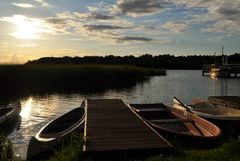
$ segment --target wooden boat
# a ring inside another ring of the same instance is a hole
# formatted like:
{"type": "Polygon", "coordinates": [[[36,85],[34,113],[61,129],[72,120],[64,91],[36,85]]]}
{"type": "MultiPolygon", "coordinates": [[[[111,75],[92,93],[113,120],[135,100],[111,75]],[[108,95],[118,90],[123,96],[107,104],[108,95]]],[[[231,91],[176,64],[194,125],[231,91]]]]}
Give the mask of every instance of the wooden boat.
{"type": "Polygon", "coordinates": [[[204,119],[197,116],[187,111],[183,111],[166,105],[161,103],[156,104],[130,104],[131,107],[153,127],[159,132],[166,136],[174,136],[179,142],[184,143],[188,143],[192,144],[192,141],[197,142],[198,145],[203,145],[207,142],[208,143],[214,143],[218,139],[221,134],[221,130],[218,127],[204,119]]]}
{"type": "Polygon", "coordinates": [[[174,100],[174,104],[173,107],[185,111],[189,111],[199,116],[204,118],[220,127],[222,129],[223,135],[236,135],[240,134],[240,110],[231,108],[227,108],[223,106],[216,105],[210,104],[212,103],[202,101],[198,101],[197,103],[190,105],[186,105],[184,104],[175,97],[174,96],[173,102],[174,100]]]}
{"type": "Polygon", "coordinates": [[[175,97],[173,99],[174,105],[172,106],[178,109],[185,110],[186,110],[191,112],[195,114],[204,118],[212,119],[217,120],[236,120],[236,121],[240,120],[240,110],[228,108],[221,106],[214,105],[208,102],[200,102],[190,105],[186,105],[184,104],[179,100],[175,97]]]}
{"type": "Polygon", "coordinates": [[[1,108],[0,111],[0,127],[3,128],[7,127],[11,123],[19,117],[19,114],[21,110],[21,106],[19,101],[18,101],[14,102],[15,103],[9,105],[9,106],[5,108],[1,108]]]}
{"type": "Polygon", "coordinates": [[[53,152],[56,147],[57,147],[67,140],[72,134],[76,133],[83,132],[84,126],[85,115],[84,102],[83,102],[80,107],[78,107],[63,115],[51,121],[44,126],[36,135],[31,138],[28,146],[27,155],[27,160],[37,160],[46,154],[53,152]]]}
{"type": "Polygon", "coordinates": [[[240,97],[238,96],[210,96],[209,98],[208,96],[208,101],[213,104],[220,105],[227,107],[232,108],[240,109],[240,97]]]}

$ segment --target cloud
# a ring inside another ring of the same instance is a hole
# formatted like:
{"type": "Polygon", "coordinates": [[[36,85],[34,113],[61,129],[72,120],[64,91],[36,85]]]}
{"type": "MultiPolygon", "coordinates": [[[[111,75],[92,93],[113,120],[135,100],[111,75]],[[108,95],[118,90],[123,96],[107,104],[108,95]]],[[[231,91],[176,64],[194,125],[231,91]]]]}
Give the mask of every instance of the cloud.
{"type": "Polygon", "coordinates": [[[27,3],[12,3],[12,5],[23,8],[31,8],[36,7],[34,5],[27,3]]]}
{"type": "Polygon", "coordinates": [[[137,17],[141,16],[150,15],[160,12],[162,12],[166,10],[166,8],[165,6],[169,4],[165,1],[161,0],[124,0],[117,0],[117,4],[112,7],[112,13],[117,14],[126,14],[133,17],[137,17]]]}
{"type": "Polygon", "coordinates": [[[84,27],[88,30],[110,30],[125,29],[129,29],[129,28],[122,26],[107,25],[85,25],[82,27],[84,27]]]}
{"type": "MultiPolygon", "coordinates": [[[[69,40],[76,41],[88,40],[93,41],[91,40],[101,43],[108,43],[112,44],[121,43],[134,43],[138,42],[153,43],[163,44],[164,43],[170,43],[165,38],[160,40],[156,39],[155,40],[156,34],[154,34],[163,28],[152,26],[147,28],[140,25],[134,25],[132,20],[131,23],[128,19],[124,19],[118,16],[106,15],[107,17],[98,16],[104,14],[100,13],[95,13],[89,12],[85,13],[77,12],[64,12],[62,13],[58,13],[55,17],[47,18],[45,21],[54,27],[56,32],[57,29],[61,29],[63,34],[71,35],[71,39],[70,37],[69,40]],[[131,36],[128,35],[131,33],[131,36]]],[[[157,35],[160,36],[160,34],[157,35]]]]}
{"type": "Polygon", "coordinates": [[[73,13],[67,12],[62,12],[64,13],[60,13],[56,15],[60,18],[76,19],[92,20],[110,20],[115,18],[115,16],[101,13],[95,12],[86,13],[74,12],[73,13]]]}
{"type": "MultiPolygon", "coordinates": [[[[114,37],[119,37],[127,30],[134,29],[134,25],[130,22],[124,19],[107,15],[105,16],[104,17],[102,13],[91,13],[71,12],[64,12],[56,15],[56,17],[47,18],[46,21],[49,25],[53,26],[56,30],[61,29],[63,34],[69,34],[71,35],[84,37],[86,40],[86,36],[89,39],[93,39],[100,42],[101,41],[109,41],[112,43],[114,37]]],[[[74,39],[79,39],[75,37],[74,39]]]]}
{"type": "Polygon", "coordinates": [[[235,34],[239,35],[240,34],[239,30],[240,22],[240,5],[239,0],[224,1],[222,0],[214,0],[210,1],[206,0],[185,0],[181,1],[177,0],[171,0],[171,2],[176,4],[176,6],[180,7],[184,7],[188,9],[193,9],[200,8],[204,9],[204,12],[199,13],[195,13],[197,14],[188,16],[192,18],[191,22],[195,24],[202,24],[202,28],[201,31],[204,32],[215,32],[229,34],[235,34]]]}
{"type": "Polygon", "coordinates": [[[229,20],[220,20],[222,21],[218,21],[212,24],[213,25],[209,25],[206,27],[201,29],[202,32],[219,33],[224,33],[228,35],[228,36],[235,35],[233,34],[239,35],[240,33],[240,27],[239,29],[240,24],[229,20]]]}
{"type": "Polygon", "coordinates": [[[52,5],[47,2],[45,1],[47,0],[34,0],[42,6],[45,7],[52,7],[52,5]]]}
{"type": "Polygon", "coordinates": [[[125,37],[113,38],[115,39],[119,42],[132,41],[148,42],[153,41],[153,39],[144,37],[132,36],[123,36],[125,37]]]}
{"type": "Polygon", "coordinates": [[[57,24],[61,25],[65,24],[65,20],[60,18],[48,18],[47,17],[46,22],[52,24],[56,24],[57,26],[57,24]]]}
{"type": "Polygon", "coordinates": [[[189,25],[185,22],[181,21],[172,21],[172,22],[170,21],[168,22],[163,25],[162,24],[162,28],[172,31],[179,33],[181,32],[185,32],[188,26],[189,25]]]}
{"type": "Polygon", "coordinates": [[[105,20],[114,19],[114,16],[112,15],[108,15],[104,14],[106,15],[99,13],[92,13],[88,15],[89,20],[90,19],[94,19],[105,20]]]}

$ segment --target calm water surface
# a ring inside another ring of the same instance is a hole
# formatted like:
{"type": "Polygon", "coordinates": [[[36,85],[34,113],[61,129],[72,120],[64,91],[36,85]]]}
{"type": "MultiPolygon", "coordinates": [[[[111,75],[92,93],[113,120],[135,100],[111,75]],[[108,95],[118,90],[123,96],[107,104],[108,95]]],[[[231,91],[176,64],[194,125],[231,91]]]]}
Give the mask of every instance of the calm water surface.
{"type": "Polygon", "coordinates": [[[22,110],[20,115],[22,116],[20,127],[14,130],[9,136],[14,145],[14,150],[15,154],[25,158],[28,144],[30,137],[40,130],[42,126],[54,118],[74,108],[79,106],[83,99],[88,98],[118,98],[122,99],[128,103],[155,103],[162,102],[171,104],[173,96],[180,98],[184,103],[191,103],[191,99],[198,98],[207,99],[208,96],[213,95],[236,95],[240,96],[240,79],[222,79],[214,80],[209,77],[201,77],[201,71],[186,71],[182,70],[178,71],[172,70],[167,72],[168,76],[158,77],[153,77],[148,81],[142,84],[138,84],[134,87],[130,89],[118,90],[110,90],[104,93],[99,94],[70,94],[66,95],[56,94],[35,96],[31,96],[21,99],[22,110]]]}

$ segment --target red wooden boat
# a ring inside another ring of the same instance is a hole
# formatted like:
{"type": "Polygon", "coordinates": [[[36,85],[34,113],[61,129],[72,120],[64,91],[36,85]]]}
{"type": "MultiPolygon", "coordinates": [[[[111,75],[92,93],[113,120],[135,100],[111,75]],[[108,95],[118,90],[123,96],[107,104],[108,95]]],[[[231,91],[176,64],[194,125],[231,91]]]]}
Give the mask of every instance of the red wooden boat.
{"type": "Polygon", "coordinates": [[[159,132],[168,136],[173,136],[180,142],[193,144],[192,140],[199,145],[209,143],[215,143],[221,134],[221,130],[216,126],[208,121],[192,113],[187,111],[183,111],[166,105],[161,103],[155,104],[130,104],[131,107],[142,117],[153,127],[159,132]]]}

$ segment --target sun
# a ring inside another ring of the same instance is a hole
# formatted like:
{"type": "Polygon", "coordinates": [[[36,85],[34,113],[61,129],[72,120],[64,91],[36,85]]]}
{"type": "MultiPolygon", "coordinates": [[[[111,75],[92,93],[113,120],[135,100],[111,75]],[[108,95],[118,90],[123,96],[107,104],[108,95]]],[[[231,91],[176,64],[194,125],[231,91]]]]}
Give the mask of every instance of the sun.
{"type": "Polygon", "coordinates": [[[24,16],[14,16],[14,23],[16,26],[16,32],[9,34],[19,39],[40,39],[39,31],[39,27],[40,23],[38,21],[34,20],[28,19],[24,16]]]}

